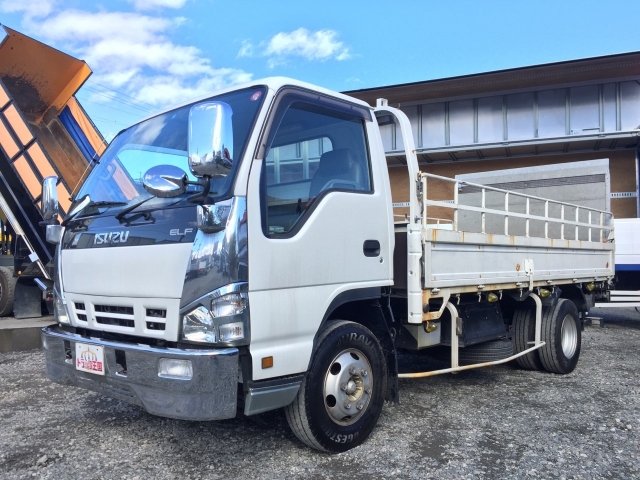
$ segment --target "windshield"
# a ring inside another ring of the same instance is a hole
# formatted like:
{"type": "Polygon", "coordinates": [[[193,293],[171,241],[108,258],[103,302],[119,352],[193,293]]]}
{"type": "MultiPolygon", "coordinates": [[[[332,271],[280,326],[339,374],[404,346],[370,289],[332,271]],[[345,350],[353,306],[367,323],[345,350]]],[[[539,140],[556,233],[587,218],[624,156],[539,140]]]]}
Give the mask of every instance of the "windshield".
{"type": "MultiPolygon", "coordinates": [[[[187,158],[188,128],[189,111],[195,103],[155,117],[133,126],[119,134],[111,143],[80,189],[75,198],[81,199],[88,194],[92,204],[107,208],[111,205],[120,209],[151,197],[142,184],[143,175],[150,168],[157,165],[172,165],[181,168],[188,176],[190,180],[196,180],[190,171],[187,158]]],[[[266,89],[262,86],[213,97],[216,101],[226,102],[231,108],[233,128],[233,148],[234,156],[229,174],[225,177],[211,179],[209,194],[213,199],[228,195],[231,188],[248,140],[252,126],[260,106],[266,89]]],[[[191,194],[202,189],[198,186],[189,186],[188,191],[179,198],[155,198],[145,203],[144,208],[183,202],[191,194]]]]}

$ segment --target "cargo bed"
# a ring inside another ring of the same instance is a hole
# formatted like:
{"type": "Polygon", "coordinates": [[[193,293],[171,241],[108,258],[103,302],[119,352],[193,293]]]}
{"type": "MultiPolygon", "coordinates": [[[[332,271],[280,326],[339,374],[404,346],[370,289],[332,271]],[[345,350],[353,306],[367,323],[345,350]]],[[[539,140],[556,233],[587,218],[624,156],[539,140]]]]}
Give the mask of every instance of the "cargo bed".
{"type": "MultiPolygon", "coordinates": [[[[420,224],[422,305],[434,298],[446,298],[458,294],[521,289],[528,291],[536,287],[608,281],[614,274],[613,216],[609,212],[429,174],[421,173],[423,189],[422,216],[415,219],[420,224]],[[430,200],[427,186],[437,182],[451,184],[452,199],[430,200]],[[431,210],[446,217],[437,219],[430,214],[431,210]],[[493,208],[487,207],[490,198],[493,208]],[[502,208],[494,208],[498,202],[502,208]]],[[[405,295],[412,271],[408,265],[410,245],[407,233],[411,226],[415,233],[416,226],[405,220],[395,224],[394,291],[397,295],[405,295]]],[[[422,320],[429,319],[426,313],[422,320]]]]}

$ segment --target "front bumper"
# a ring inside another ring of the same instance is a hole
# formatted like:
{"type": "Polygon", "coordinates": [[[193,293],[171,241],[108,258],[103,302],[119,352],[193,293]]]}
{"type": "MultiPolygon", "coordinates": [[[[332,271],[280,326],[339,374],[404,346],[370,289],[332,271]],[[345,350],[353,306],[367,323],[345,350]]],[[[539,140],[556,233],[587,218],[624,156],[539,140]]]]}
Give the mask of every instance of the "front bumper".
{"type": "Polygon", "coordinates": [[[238,348],[228,348],[209,350],[187,350],[149,347],[136,344],[106,341],[95,338],[87,338],[63,331],[56,326],[42,328],[42,342],[46,360],[46,376],[56,383],[84,388],[145,408],[149,413],[165,417],[189,420],[216,420],[236,417],[238,374],[238,348]],[[102,346],[104,350],[105,376],[75,370],[75,365],[76,342],[102,346]],[[193,375],[190,380],[158,377],[159,358],[185,359],[192,361],[193,375]],[[116,373],[116,349],[124,352],[127,367],[126,376],[116,373]]]}

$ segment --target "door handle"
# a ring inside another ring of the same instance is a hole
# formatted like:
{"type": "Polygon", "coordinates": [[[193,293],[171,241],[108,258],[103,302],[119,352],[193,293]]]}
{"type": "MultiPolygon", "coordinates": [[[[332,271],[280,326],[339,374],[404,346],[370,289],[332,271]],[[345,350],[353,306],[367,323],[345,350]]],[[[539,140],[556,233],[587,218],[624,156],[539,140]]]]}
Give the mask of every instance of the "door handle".
{"type": "Polygon", "coordinates": [[[365,240],[363,246],[363,252],[366,257],[376,257],[380,255],[380,245],[379,241],[375,240],[365,240]]]}

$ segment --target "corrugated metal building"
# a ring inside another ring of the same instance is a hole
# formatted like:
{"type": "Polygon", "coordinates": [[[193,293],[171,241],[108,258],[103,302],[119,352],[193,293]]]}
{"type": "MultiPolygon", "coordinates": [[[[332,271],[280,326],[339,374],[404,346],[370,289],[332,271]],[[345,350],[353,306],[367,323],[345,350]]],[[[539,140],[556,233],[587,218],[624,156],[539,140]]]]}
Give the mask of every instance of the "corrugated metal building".
{"type": "MultiPolygon", "coordinates": [[[[640,217],[638,186],[638,136],[640,132],[640,52],[629,53],[491,72],[479,74],[344,92],[374,105],[377,98],[387,98],[389,105],[402,109],[411,121],[419,160],[423,171],[450,177],[470,173],[599,159],[609,159],[610,173],[610,205],[615,218],[640,217]]],[[[402,140],[395,124],[382,127],[385,148],[390,169],[394,203],[408,200],[407,180],[402,140]]],[[[586,171],[582,179],[587,189],[591,176],[586,171]]]]}

